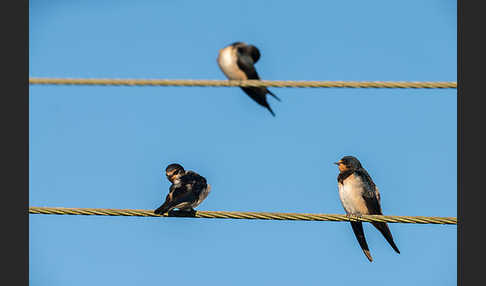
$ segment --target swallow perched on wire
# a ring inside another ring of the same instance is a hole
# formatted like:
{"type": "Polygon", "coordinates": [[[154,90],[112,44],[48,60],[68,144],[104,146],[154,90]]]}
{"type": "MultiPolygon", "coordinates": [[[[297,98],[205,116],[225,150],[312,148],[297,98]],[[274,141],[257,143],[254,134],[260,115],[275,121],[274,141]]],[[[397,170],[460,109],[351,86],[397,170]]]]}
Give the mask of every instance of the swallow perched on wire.
{"type": "Polygon", "coordinates": [[[186,211],[193,214],[195,213],[194,208],[198,206],[209,194],[211,187],[207,182],[206,179],[195,172],[191,171],[186,171],[180,164],[169,164],[165,171],[167,179],[172,183],[165,201],[161,206],[154,211],[155,214],[163,214],[177,208],[182,211],[186,211]]]}
{"type": "MultiPolygon", "coordinates": [[[[377,187],[368,173],[362,166],[359,160],[352,156],[344,156],[341,160],[335,163],[338,167],[340,172],[337,178],[339,194],[343,207],[347,214],[356,216],[367,215],[382,215],[380,200],[380,194],[377,187]]],[[[364,235],[362,221],[350,222],[354,233],[364,253],[370,262],[373,261],[364,235]]],[[[400,252],[394,241],[391,233],[386,223],[382,222],[371,222],[382,234],[394,250],[398,253],[400,252]]]]}
{"type": "MultiPolygon", "coordinates": [[[[254,64],[260,59],[260,52],[255,46],[240,42],[236,42],[220,50],[218,56],[217,61],[220,68],[229,80],[259,80],[260,78],[254,66],[254,64]]],[[[240,87],[246,94],[260,105],[268,109],[273,116],[275,116],[275,114],[267,101],[266,94],[269,94],[279,101],[281,100],[279,98],[265,87],[240,87]]]]}

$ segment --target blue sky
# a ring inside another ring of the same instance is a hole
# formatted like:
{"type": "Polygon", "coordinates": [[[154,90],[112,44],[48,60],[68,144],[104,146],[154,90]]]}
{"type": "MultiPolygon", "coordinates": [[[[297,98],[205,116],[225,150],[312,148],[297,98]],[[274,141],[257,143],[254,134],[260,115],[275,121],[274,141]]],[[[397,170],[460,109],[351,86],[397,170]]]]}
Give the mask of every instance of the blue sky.
{"type": "MultiPolygon", "coordinates": [[[[336,177],[339,171],[332,163],[346,155],[357,155],[380,189],[384,214],[394,215],[457,216],[456,90],[336,89],[269,88],[283,100],[268,99],[276,115],[275,119],[237,88],[180,87],[29,86],[30,175],[29,206],[154,209],[162,203],[170,184],[161,174],[168,164],[176,162],[205,176],[213,188],[208,198],[197,208],[203,210],[304,212],[311,213],[344,213],[338,196],[336,177]]],[[[456,1],[88,1],[31,1],[29,9],[30,77],[226,79],[215,61],[219,49],[237,40],[259,47],[262,56],[256,66],[263,80],[456,81],[456,1]]],[[[351,285],[408,285],[412,284],[455,285],[457,276],[456,226],[395,224],[388,225],[401,252],[398,256],[370,224],[363,225],[374,262],[370,264],[361,251],[348,223],[79,216],[29,215],[29,272],[31,285],[141,285],[177,283],[207,285],[351,285]]]]}

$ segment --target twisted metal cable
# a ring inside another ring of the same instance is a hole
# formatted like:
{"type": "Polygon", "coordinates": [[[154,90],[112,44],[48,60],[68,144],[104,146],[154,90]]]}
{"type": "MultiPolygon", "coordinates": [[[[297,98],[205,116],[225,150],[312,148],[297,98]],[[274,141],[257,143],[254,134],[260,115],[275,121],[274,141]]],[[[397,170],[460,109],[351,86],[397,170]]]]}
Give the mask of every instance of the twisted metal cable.
{"type": "Polygon", "coordinates": [[[185,212],[180,212],[176,211],[169,214],[158,215],[153,213],[153,210],[127,209],[79,208],[48,207],[29,207],[29,214],[45,214],[68,215],[93,215],[116,216],[169,217],[215,218],[226,219],[249,219],[272,220],[287,220],[310,221],[352,221],[375,222],[404,223],[427,224],[457,224],[457,217],[435,217],[413,216],[395,216],[373,215],[364,215],[360,217],[342,215],[336,214],[317,214],[295,213],[259,212],[218,211],[196,211],[195,215],[190,215],[185,212]]]}
{"type": "Polygon", "coordinates": [[[243,87],[283,87],[306,88],[457,88],[457,82],[408,82],[400,81],[394,82],[390,81],[386,82],[380,81],[280,81],[258,80],[190,80],[166,79],[112,79],[62,78],[29,78],[29,84],[34,85],[94,85],[133,86],[199,86],[230,87],[236,86],[243,87]]]}

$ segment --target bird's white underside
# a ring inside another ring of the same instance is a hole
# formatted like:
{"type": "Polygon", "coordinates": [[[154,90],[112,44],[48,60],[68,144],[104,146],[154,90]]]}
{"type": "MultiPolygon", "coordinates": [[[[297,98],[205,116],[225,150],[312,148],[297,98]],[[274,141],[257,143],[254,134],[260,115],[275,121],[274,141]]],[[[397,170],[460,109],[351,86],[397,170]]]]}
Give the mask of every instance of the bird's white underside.
{"type": "Polygon", "coordinates": [[[363,190],[363,182],[359,178],[352,175],[345,179],[342,184],[338,183],[339,196],[344,209],[347,214],[353,214],[357,215],[362,214],[367,214],[367,210],[365,201],[362,196],[363,190]]]}
{"type": "Polygon", "coordinates": [[[218,64],[221,69],[228,79],[233,80],[246,80],[247,78],[246,74],[240,70],[237,64],[237,57],[233,47],[229,46],[221,50],[218,56],[218,64]]]}

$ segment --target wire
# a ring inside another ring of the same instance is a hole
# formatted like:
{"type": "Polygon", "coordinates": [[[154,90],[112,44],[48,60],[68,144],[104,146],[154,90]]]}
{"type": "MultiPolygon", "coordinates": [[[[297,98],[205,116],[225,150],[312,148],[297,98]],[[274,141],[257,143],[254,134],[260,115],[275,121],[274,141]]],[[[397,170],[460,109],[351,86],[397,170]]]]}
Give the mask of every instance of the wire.
{"type": "Polygon", "coordinates": [[[457,88],[457,82],[418,82],[390,81],[386,82],[380,81],[284,81],[252,80],[238,81],[240,80],[199,80],[155,79],[113,79],[63,78],[29,78],[29,84],[34,85],[94,85],[117,86],[196,86],[205,87],[209,86],[220,87],[231,87],[235,86],[246,87],[283,87],[306,88],[457,88]]]}
{"type": "Polygon", "coordinates": [[[413,216],[395,216],[373,215],[364,215],[360,217],[342,215],[336,214],[317,214],[295,213],[261,212],[216,211],[197,211],[193,216],[189,215],[185,212],[176,211],[169,214],[158,215],[154,214],[153,210],[127,209],[80,208],[48,207],[29,207],[29,214],[36,214],[74,215],[93,215],[116,216],[167,217],[182,217],[205,218],[236,219],[284,220],[311,221],[352,221],[375,222],[404,223],[427,224],[457,224],[457,218],[453,217],[435,217],[413,216]]]}

